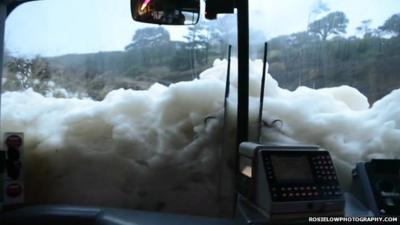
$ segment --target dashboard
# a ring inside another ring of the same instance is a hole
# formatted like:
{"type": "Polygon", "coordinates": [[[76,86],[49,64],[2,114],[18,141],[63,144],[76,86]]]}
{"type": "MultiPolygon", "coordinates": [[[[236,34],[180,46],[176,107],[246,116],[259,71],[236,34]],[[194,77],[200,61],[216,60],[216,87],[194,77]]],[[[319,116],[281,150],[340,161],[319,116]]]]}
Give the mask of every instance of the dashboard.
{"type": "Polygon", "coordinates": [[[170,214],[131,210],[127,210],[108,208],[95,208],[68,206],[59,206],[45,205],[47,206],[28,207],[0,214],[0,224],[5,225],[61,225],[68,225],[72,224],[77,225],[125,225],[129,224],[140,225],[182,225],[186,224],[191,225],[234,225],[243,224],[239,221],[234,219],[211,218],[205,217],[170,214]]]}

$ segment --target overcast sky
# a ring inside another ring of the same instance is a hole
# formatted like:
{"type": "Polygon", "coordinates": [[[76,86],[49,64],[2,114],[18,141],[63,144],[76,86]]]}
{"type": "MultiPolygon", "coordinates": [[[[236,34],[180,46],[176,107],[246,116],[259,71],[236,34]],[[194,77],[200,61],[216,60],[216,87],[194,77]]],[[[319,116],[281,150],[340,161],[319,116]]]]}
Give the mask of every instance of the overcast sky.
{"type": "MultiPolygon", "coordinates": [[[[6,49],[14,55],[30,57],[36,55],[52,56],[73,53],[80,53],[121,50],[130,42],[135,30],[148,26],[157,26],[135,22],[131,19],[130,10],[130,0],[44,0],[24,4],[15,10],[9,17],[6,24],[6,34],[5,39],[6,49]]],[[[256,30],[262,30],[268,39],[279,35],[302,31],[306,30],[310,21],[320,18],[323,14],[310,13],[315,7],[318,0],[250,0],[250,26],[256,30]]],[[[400,5],[399,0],[322,0],[327,4],[331,11],[342,11],[349,17],[350,22],[347,30],[349,34],[354,34],[355,28],[360,24],[362,20],[371,19],[373,28],[380,26],[389,16],[400,12],[400,5]]],[[[166,26],[174,40],[182,40],[187,28],[183,26],[166,26]]]]}

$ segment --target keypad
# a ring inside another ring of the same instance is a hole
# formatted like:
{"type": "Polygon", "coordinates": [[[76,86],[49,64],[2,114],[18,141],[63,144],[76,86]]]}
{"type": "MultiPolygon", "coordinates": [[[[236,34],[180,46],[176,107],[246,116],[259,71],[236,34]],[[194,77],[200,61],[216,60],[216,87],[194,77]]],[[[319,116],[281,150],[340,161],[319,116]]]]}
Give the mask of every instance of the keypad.
{"type": "Polygon", "coordinates": [[[340,186],[338,185],[327,185],[319,186],[319,187],[312,185],[308,185],[310,186],[282,187],[273,187],[271,188],[272,196],[276,198],[291,200],[320,197],[330,197],[339,196],[343,194],[340,190],[340,186]]]}
{"type": "Polygon", "coordinates": [[[273,197],[288,198],[290,199],[297,198],[313,197],[320,196],[320,194],[317,187],[313,185],[308,185],[304,186],[298,186],[282,187],[276,188],[278,187],[272,187],[271,189],[273,197]]]}
{"type": "Polygon", "coordinates": [[[342,192],[340,190],[340,186],[338,185],[323,185],[325,186],[321,186],[321,192],[323,196],[337,196],[342,195],[342,192]]]}
{"type": "Polygon", "coordinates": [[[313,156],[311,159],[315,172],[317,178],[321,180],[331,181],[332,180],[337,180],[336,172],[335,171],[333,166],[329,155],[316,155],[318,156],[313,156]]]}

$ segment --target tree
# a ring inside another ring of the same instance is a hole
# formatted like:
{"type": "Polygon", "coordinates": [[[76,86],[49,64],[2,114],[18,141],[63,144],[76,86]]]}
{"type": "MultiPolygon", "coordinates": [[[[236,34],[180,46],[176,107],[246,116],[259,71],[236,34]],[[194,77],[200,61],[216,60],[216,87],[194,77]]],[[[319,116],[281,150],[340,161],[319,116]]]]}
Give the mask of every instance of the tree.
{"type": "Polygon", "coordinates": [[[49,63],[45,59],[40,57],[37,57],[33,59],[18,58],[14,58],[5,64],[6,72],[5,76],[6,80],[4,85],[4,89],[8,91],[15,91],[24,90],[30,88],[37,92],[45,95],[50,88],[48,82],[51,78],[50,68],[49,63]]]}
{"type": "Polygon", "coordinates": [[[346,33],[346,30],[348,22],[349,22],[346,16],[343,12],[337,11],[338,12],[333,12],[322,18],[313,22],[309,25],[308,30],[309,32],[314,33],[320,36],[320,37],[324,42],[331,35],[337,35],[346,33]]]}
{"type": "MultiPolygon", "coordinates": [[[[198,62],[201,66],[208,63],[208,51],[209,47],[208,38],[208,34],[204,21],[200,21],[197,25],[188,27],[188,34],[183,37],[187,40],[187,47],[190,59],[191,67],[196,69],[196,65],[198,62]]],[[[198,76],[198,74],[196,70],[194,70],[192,76],[194,77],[198,76]]]]}
{"type": "Polygon", "coordinates": [[[153,28],[155,27],[150,27],[146,28],[138,29],[135,33],[130,44],[125,47],[125,49],[129,51],[130,50],[137,48],[146,48],[157,47],[169,44],[170,40],[170,36],[169,32],[165,29],[161,27],[153,28]]]}
{"type": "Polygon", "coordinates": [[[370,28],[371,22],[371,21],[369,18],[368,20],[364,20],[362,21],[360,26],[356,28],[357,32],[361,34],[364,38],[371,37],[373,32],[373,29],[370,28]]]}
{"type": "Polygon", "coordinates": [[[395,36],[399,36],[400,34],[400,13],[393,15],[385,21],[385,22],[379,29],[385,32],[394,34],[395,36]]]}
{"type": "Polygon", "coordinates": [[[190,26],[188,29],[188,34],[184,36],[184,37],[190,45],[194,46],[195,49],[205,49],[207,45],[208,41],[208,33],[205,25],[203,22],[199,22],[196,26],[190,26]]]}
{"type": "Polygon", "coordinates": [[[315,43],[313,42],[318,41],[318,36],[315,35],[315,34],[308,32],[306,32],[302,31],[304,32],[300,32],[294,33],[292,34],[287,37],[287,44],[289,44],[291,46],[295,46],[300,47],[305,45],[315,43]]]}
{"type": "Polygon", "coordinates": [[[160,64],[164,59],[168,58],[167,55],[171,53],[169,48],[171,43],[170,39],[170,35],[168,31],[161,27],[147,27],[149,28],[138,29],[135,33],[132,39],[132,42],[127,46],[125,48],[129,54],[134,55],[140,55],[141,63],[148,66],[149,65],[160,64]]]}

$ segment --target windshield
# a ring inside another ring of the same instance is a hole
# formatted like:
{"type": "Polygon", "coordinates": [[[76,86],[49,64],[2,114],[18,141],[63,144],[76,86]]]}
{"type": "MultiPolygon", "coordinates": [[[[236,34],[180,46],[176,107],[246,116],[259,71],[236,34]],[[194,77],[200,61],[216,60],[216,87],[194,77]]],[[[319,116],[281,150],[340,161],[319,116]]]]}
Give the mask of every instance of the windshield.
{"type": "MultiPolygon", "coordinates": [[[[192,26],[162,26],[133,22],[130,13],[130,0],[44,0],[25,3],[17,8],[7,19],[5,38],[5,60],[3,68],[1,112],[1,132],[24,132],[24,165],[25,201],[29,204],[50,204],[54,203],[125,208],[215,216],[230,216],[233,209],[237,90],[237,43],[236,14],[219,15],[217,20],[204,20],[204,4],[199,24],[192,26]],[[228,45],[232,45],[230,90],[227,104],[223,104],[228,63],[228,45]]],[[[269,143],[318,145],[330,151],[339,171],[339,177],[346,190],[351,178],[351,169],[356,162],[377,158],[399,158],[400,95],[398,74],[400,70],[400,6],[396,0],[368,1],[354,0],[350,1],[312,0],[303,1],[277,0],[251,0],[250,5],[250,98],[249,140],[269,143]],[[261,135],[257,131],[259,126],[257,122],[263,61],[264,42],[268,42],[268,63],[261,135]]]]}

